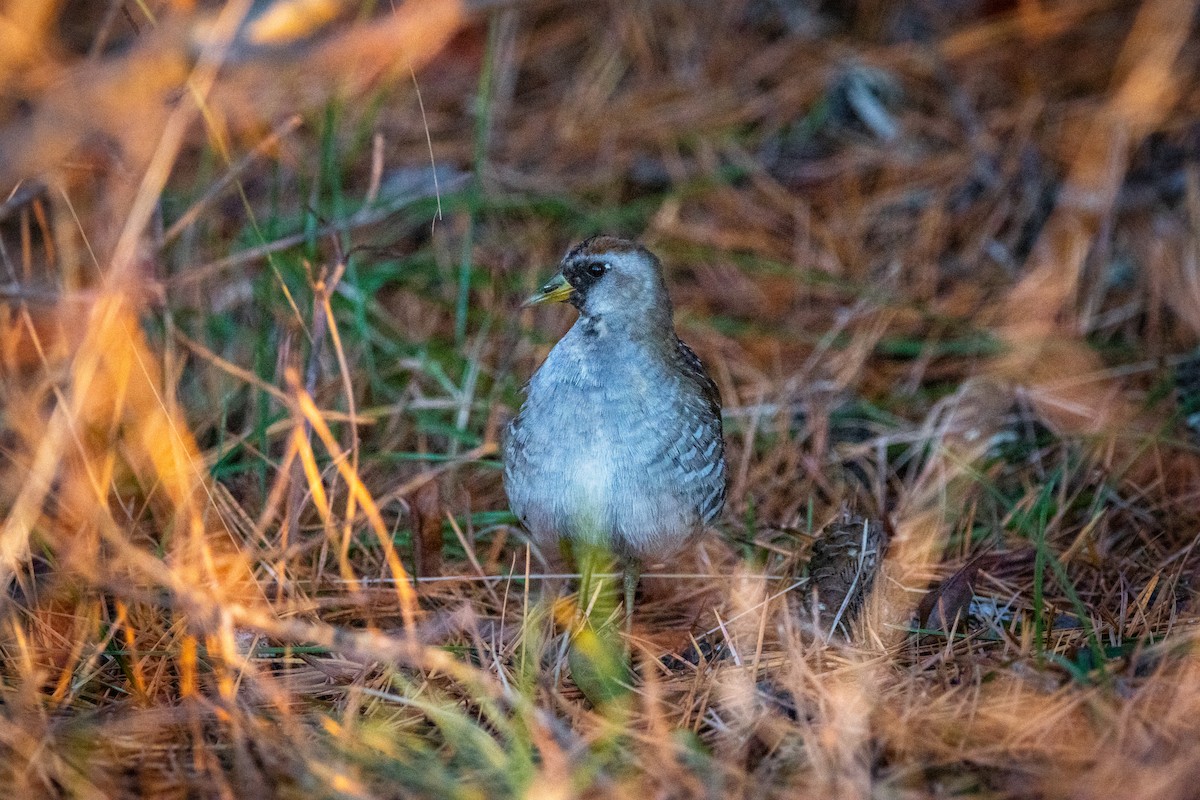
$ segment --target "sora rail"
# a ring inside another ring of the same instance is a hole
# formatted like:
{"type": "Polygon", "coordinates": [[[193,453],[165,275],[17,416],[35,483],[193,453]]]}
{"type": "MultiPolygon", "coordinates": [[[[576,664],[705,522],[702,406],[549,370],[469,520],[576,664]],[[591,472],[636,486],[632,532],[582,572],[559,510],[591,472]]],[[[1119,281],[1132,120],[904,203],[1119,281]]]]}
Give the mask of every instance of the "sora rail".
{"type": "Polygon", "coordinates": [[[630,617],[641,561],[667,559],[692,542],[723,508],[726,491],[726,471],[719,391],[695,353],[676,336],[670,300],[659,259],[636,242],[600,235],[573,247],[562,260],[560,272],[525,303],[570,302],[580,316],[531,378],[524,403],[508,429],[504,445],[505,489],[513,511],[538,542],[587,545],[611,551],[624,562],[626,618],[630,617]]]}

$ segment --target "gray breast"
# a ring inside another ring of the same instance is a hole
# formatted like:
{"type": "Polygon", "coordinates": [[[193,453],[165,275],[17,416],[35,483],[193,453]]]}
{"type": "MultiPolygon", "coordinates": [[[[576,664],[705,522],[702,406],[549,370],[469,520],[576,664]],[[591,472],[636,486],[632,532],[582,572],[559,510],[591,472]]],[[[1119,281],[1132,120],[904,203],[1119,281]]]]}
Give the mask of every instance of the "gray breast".
{"type": "Polygon", "coordinates": [[[573,329],[558,344],[530,382],[527,401],[509,429],[505,447],[505,486],[513,510],[536,538],[549,542],[560,536],[603,544],[619,553],[647,557],[663,557],[678,549],[715,517],[723,505],[726,475],[720,419],[694,376],[632,341],[606,342],[602,349],[573,329]]]}

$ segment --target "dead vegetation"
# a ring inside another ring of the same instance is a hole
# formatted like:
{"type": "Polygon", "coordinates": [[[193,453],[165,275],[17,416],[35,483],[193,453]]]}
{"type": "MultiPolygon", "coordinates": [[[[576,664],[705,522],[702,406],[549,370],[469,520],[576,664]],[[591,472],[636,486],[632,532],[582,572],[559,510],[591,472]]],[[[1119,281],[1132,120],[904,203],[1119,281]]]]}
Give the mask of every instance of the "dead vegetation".
{"type": "Polygon", "coordinates": [[[15,797],[1195,797],[1200,700],[1194,548],[1199,528],[1200,90],[1194,2],[718,3],[409,2],[380,9],[320,0],[217,4],[8,0],[0,6],[0,393],[0,717],[0,775],[15,797]],[[698,551],[644,580],[627,674],[617,645],[580,627],[569,581],[529,546],[503,504],[495,445],[523,381],[569,321],[567,312],[517,309],[571,241],[601,231],[640,237],[665,257],[682,334],[704,359],[724,394],[731,480],[726,514],[698,551]]]}

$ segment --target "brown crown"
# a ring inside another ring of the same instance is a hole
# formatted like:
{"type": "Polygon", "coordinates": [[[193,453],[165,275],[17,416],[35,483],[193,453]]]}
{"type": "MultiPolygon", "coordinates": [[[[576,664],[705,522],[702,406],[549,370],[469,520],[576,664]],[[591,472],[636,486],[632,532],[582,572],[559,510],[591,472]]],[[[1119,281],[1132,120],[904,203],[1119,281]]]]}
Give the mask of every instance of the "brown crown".
{"type": "Polygon", "coordinates": [[[598,235],[589,238],[578,244],[567,253],[564,260],[574,259],[579,256],[596,255],[617,252],[631,252],[646,251],[641,245],[633,241],[609,235],[598,235]]]}

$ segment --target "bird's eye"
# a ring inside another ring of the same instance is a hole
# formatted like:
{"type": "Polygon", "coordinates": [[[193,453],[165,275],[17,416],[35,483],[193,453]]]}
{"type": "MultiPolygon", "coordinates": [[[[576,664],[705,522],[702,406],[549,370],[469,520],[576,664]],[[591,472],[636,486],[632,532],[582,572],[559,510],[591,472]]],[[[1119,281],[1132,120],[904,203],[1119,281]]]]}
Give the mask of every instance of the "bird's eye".
{"type": "Polygon", "coordinates": [[[600,262],[594,262],[588,265],[587,270],[590,275],[597,278],[603,275],[607,270],[607,265],[600,262]]]}

